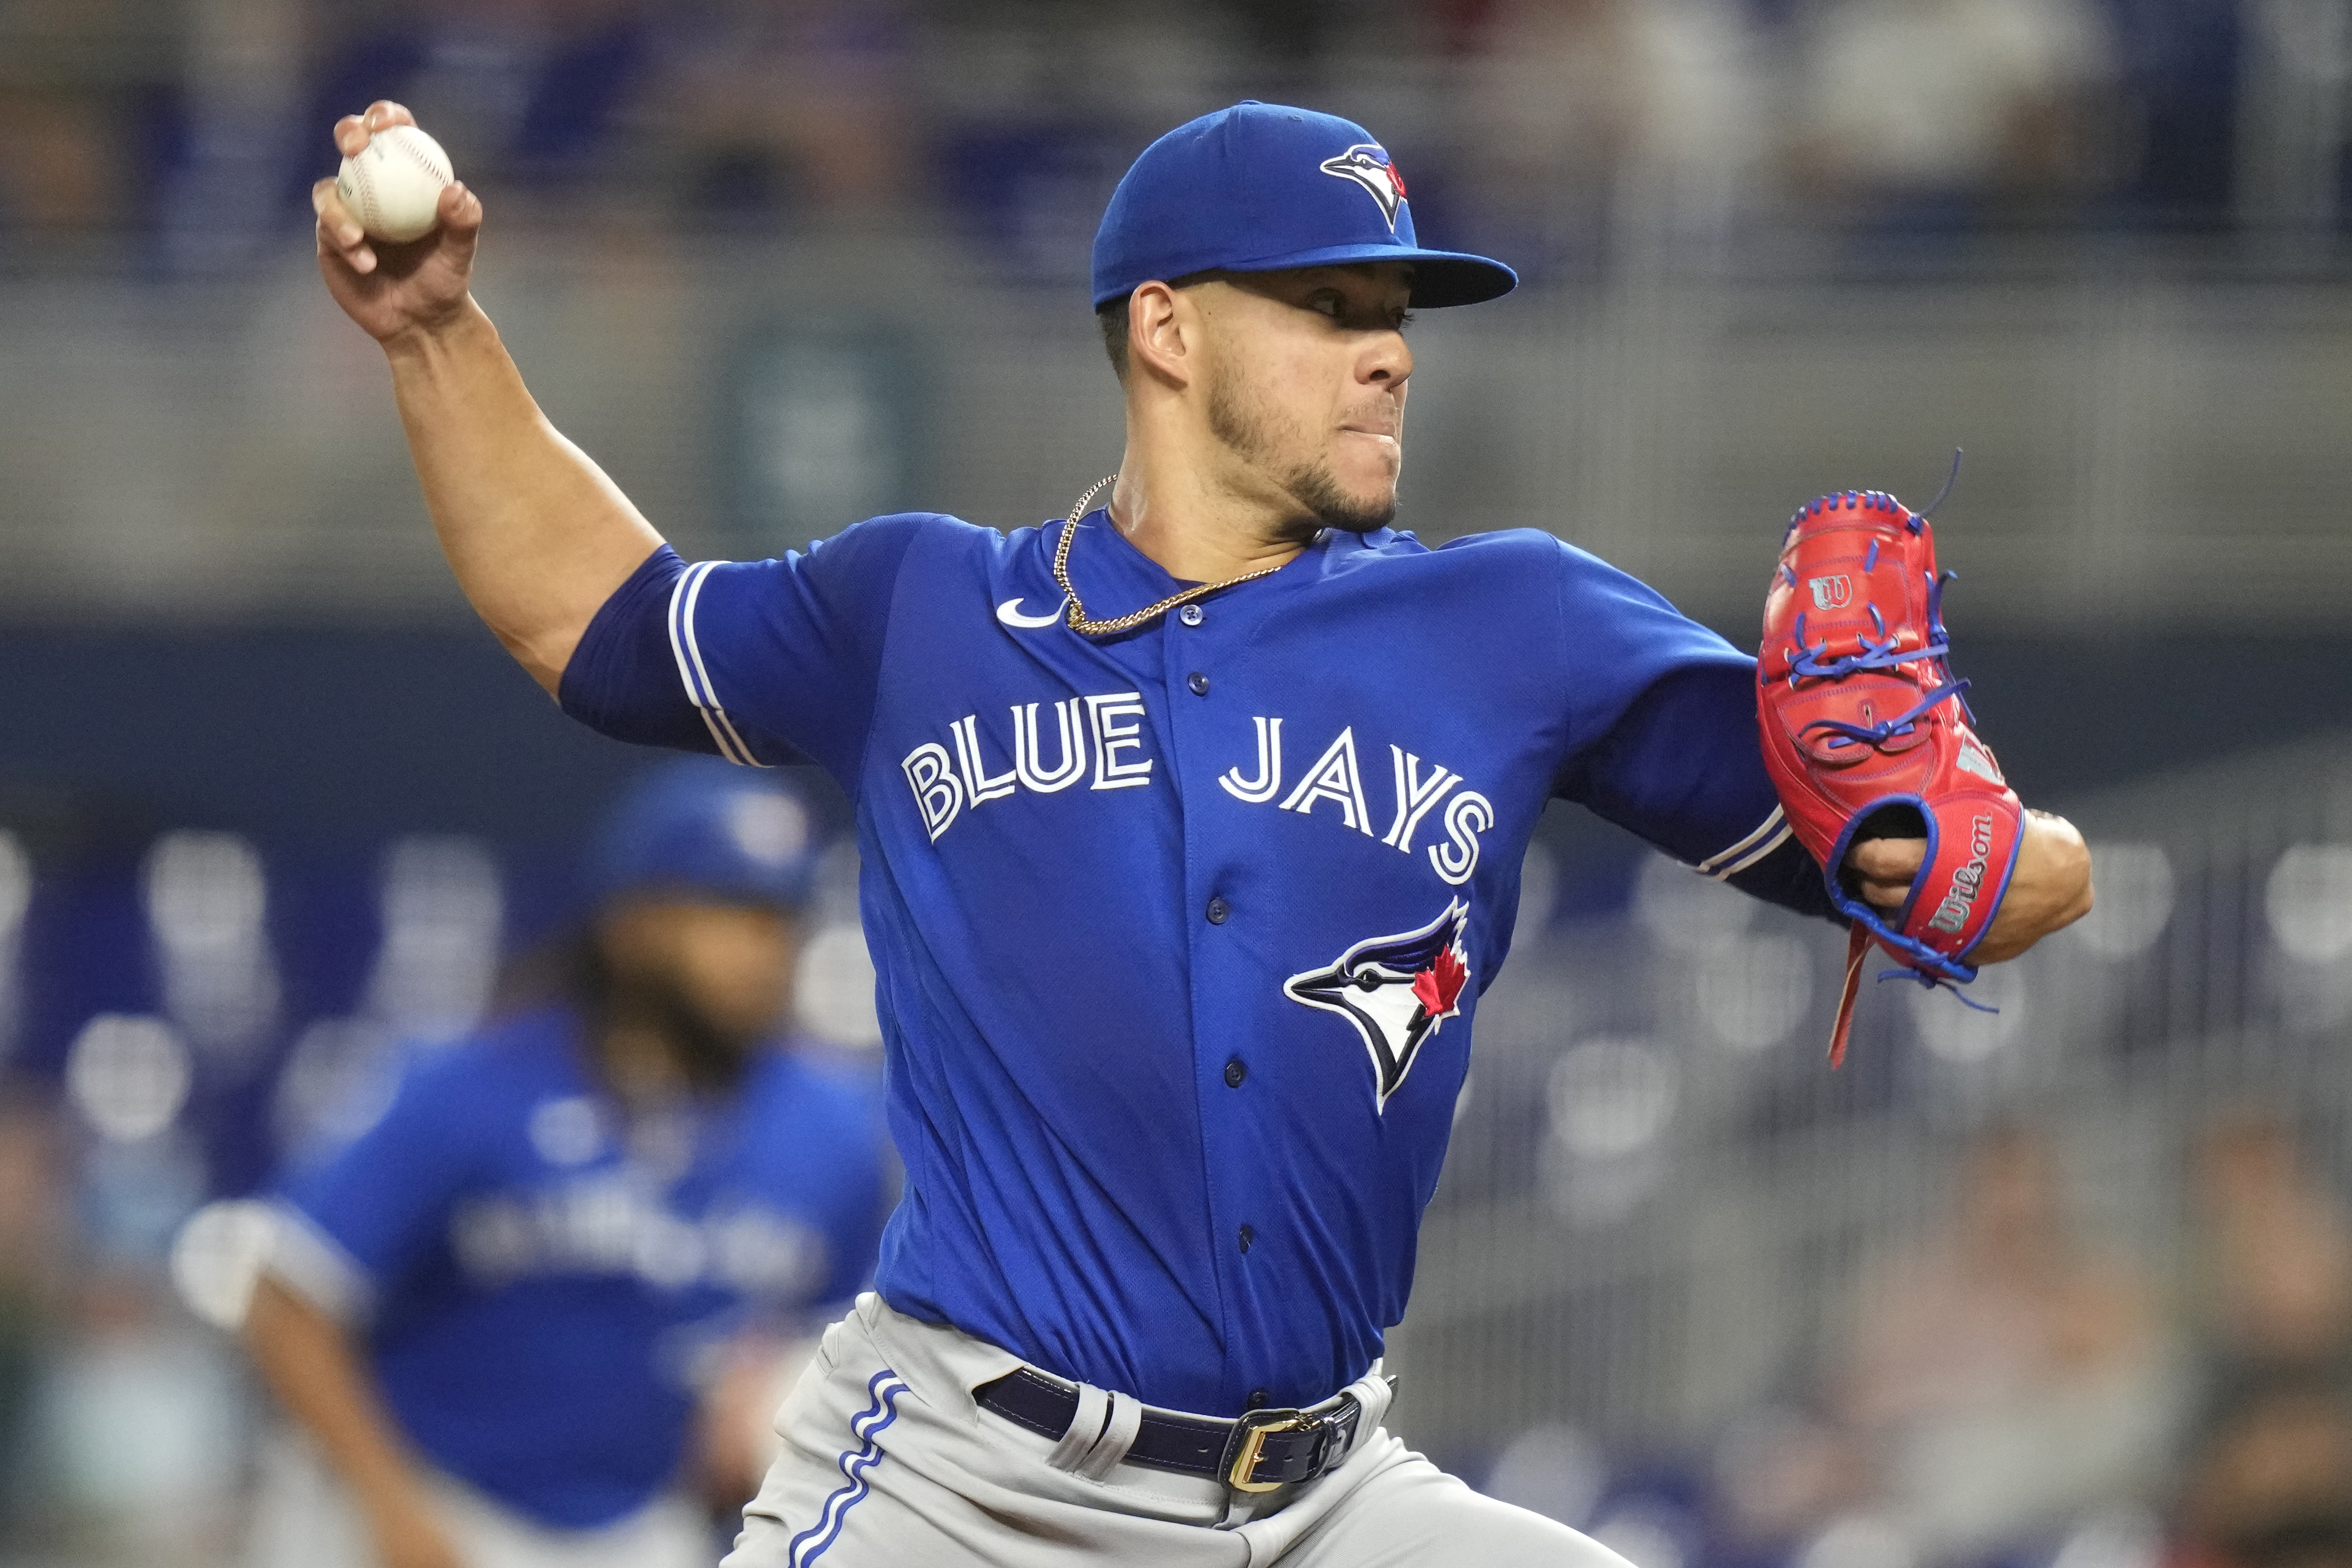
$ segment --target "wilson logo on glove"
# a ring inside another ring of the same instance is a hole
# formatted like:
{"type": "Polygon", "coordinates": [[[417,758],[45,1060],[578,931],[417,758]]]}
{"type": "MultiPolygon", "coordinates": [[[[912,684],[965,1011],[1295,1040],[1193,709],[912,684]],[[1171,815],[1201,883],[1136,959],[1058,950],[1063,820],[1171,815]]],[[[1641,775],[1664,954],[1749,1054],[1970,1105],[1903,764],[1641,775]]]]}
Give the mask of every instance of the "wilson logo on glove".
{"type": "Polygon", "coordinates": [[[1953,872],[1951,888],[1929,921],[1931,929],[1955,935],[1963,930],[1983,882],[1994,837],[1994,820],[1989,814],[1977,816],[1972,823],[1972,859],[1953,872]]]}
{"type": "Polygon", "coordinates": [[[1942,591],[1928,521],[1882,491],[1849,491],[1813,500],[1791,519],[1765,607],[1758,693],[1763,754],[1794,834],[1822,865],[1832,903],[1852,921],[1848,960],[1829,1053],[1832,1067],[1843,1061],[1864,958],[1874,942],[1901,965],[1880,975],[1957,987],[1977,977],[1967,958],[1992,925],[2021,843],[2024,809],[1979,738],[1948,663],[1948,637],[1939,612],[1942,591]],[[1842,871],[1851,846],[1865,831],[1872,837],[1924,837],[1927,854],[1901,907],[1884,912],[1864,901],[1842,871]]]}

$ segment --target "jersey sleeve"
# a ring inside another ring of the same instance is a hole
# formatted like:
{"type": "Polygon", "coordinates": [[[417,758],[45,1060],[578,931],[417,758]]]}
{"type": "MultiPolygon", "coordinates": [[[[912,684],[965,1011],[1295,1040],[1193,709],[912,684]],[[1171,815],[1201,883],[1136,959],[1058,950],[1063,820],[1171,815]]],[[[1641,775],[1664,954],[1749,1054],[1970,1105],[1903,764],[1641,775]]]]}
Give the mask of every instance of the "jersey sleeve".
{"type": "Polygon", "coordinates": [[[900,569],[924,527],[946,520],[911,514],[866,521],[803,552],[764,561],[686,563],[665,544],[602,605],[566,667],[559,689],[564,711],[606,734],[634,742],[714,752],[740,764],[764,767],[814,761],[848,787],[870,725],[884,637],[900,569]]]}
{"type": "Polygon", "coordinates": [[[466,1136],[468,1065],[448,1052],[412,1066],[384,1115],[368,1131],[321,1163],[294,1174],[277,1195],[269,1272],[331,1314],[349,1322],[367,1320],[381,1299],[426,1259],[446,1235],[450,1214],[472,1176],[471,1139],[466,1136]]]}
{"type": "Polygon", "coordinates": [[[1574,800],[1710,877],[1730,880],[1763,864],[1792,840],[1763,761],[1755,709],[1753,661],[1636,580],[1571,547],[1560,547],[1561,656],[1570,752],[1555,781],[1555,794],[1574,800]]]}

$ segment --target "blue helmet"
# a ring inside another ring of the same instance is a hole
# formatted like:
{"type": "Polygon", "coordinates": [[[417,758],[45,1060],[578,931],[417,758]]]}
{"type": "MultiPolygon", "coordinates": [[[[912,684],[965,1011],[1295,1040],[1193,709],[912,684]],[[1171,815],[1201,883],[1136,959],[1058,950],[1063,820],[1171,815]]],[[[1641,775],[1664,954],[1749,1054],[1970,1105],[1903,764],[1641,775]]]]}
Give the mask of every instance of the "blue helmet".
{"type": "Polygon", "coordinates": [[[796,910],[809,900],[821,841],[818,816],[800,794],[772,773],[747,770],[709,757],[667,763],[643,775],[613,806],[594,836],[583,866],[584,892],[598,905],[629,894],[662,892],[796,910]]]}

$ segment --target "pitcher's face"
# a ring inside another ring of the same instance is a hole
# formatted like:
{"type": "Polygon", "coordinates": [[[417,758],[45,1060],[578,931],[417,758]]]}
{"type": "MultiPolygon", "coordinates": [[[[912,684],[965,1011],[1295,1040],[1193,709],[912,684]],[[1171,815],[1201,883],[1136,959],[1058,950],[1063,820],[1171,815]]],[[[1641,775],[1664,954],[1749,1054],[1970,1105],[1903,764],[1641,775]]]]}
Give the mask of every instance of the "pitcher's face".
{"type": "Polygon", "coordinates": [[[1406,391],[1413,357],[1402,336],[1412,275],[1402,263],[1373,263],[1223,276],[1202,285],[1202,314],[1206,326],[1205,411],[1212,433],[1234,456],[1296,502],[1302,536],[1328,526],[1361,532],[1385,525],[1395,512],[1406,391]]]}

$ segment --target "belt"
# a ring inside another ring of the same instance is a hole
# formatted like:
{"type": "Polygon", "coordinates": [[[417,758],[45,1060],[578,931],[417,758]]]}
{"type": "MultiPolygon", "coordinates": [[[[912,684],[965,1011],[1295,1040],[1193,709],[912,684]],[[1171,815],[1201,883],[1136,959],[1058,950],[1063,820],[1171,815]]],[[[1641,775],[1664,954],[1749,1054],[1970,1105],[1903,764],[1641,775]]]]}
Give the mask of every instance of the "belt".
{"type": "MultiPolygon", "coordinates": [[[[1218,1420],[1144,1408],[1137,1436],[1124,1457],[1126,1461],[1156,1468],[1217,1478],[1235,1492],[1256,1493],[1317,1479],[1337,1466],[1349,1451],[1363,1409],[1353,1394],[1344,1393],[1310,1409],[1267,1408],[1251,1411],[1234,1420],[1218,1420]]],[[[1077,1386],[1025,1366],[973,1390],[979,1405],[1048,1439],[1059,1440],[1068,1430],[1081,1402],[1077,1386]]]]}

